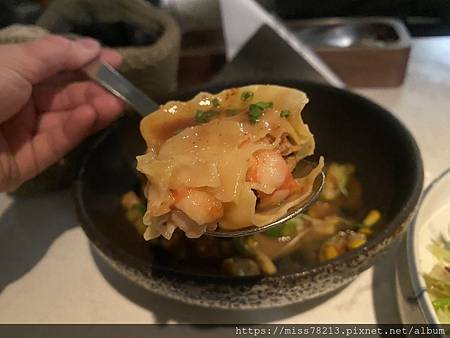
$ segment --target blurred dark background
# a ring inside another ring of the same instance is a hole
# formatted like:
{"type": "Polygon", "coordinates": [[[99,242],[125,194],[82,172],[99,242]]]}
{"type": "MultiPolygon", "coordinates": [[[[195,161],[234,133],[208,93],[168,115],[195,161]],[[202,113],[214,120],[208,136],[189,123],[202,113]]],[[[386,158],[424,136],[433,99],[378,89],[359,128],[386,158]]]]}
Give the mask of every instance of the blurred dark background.
{"type": "MultiPolygon", "coordinates": [[[[285,20],[289,20],[334,17],[350,17],[361,16],[365,17],[376,16],[385,16],[399,18],[405,23],[412,36],[439,36],[450,35],[450,0],[341,0],[337,1],[297,0],[260,0],[259,2],[285,20]]],[[[15,23],[33,24],[51,0],[0,0],[0,28],[15,23]]],[[[196,13],[177,13],[184,7],[189,9],[193,6],[211,5],[214,0],[146,0],[154,5],[167,8],[177,16],[190,15],[191,19],[196,13]],[[188,3],[194,3],[190,7],[186,7],[188,3]]],[[[211,21],[204,18],[203,22],[211,25],[211,21]]],[[[212,12],[210,16],[217,17],[212,12]]]]}
{"type": "MultiPolygon", "coordinates": [[[[257,0],[260,4],[280,18],[293,30],[297,30],[305,19],[342,18],[361,18],[388,17],[400,20],[409,32],[411,37],[450,36],[450,0],[336,0],[332,1],[302,0],[257,0]]],[[[128,3],[145,2],[168,11],[177,21],[181,29],[181,44],[179,54],[179,66],[177,70],[177,84],[179,89],[208,81],[220,71],[226,62],[224,37],[222,32],[219,0],[110,0],[111,6],[118,3],[128,3]]],[[[145,31],[126,20],[99,23],[87,9],[88,17],[76,13],[78,23],[66,22],[65,27],[55,26],[49,30],[60,34],[70,33],[91,36],[99,40],[105,45],[114,48],[124,46],[149,46],[158,39],[158,31],[145,31]]],[[[49,8],[50,3],[60,3],[59,10],[66,6],[62,0],[0,0],[0,29],[13,24],[34,24],[49,8]]],[[[398,79],[390,83],[381,81],[347,81],[351,85],[400,85],[403,75],[399,74],[398,79]]],[[[82,0],[72,0],[71,4],[79,2],[82,0]]],[[[320,55],[328,62],[327,55],[320,55]]],[[[381,55],[373,56],[381,61],[381,55]]],[[[345,74],[338,74],[347,80],[345,74]]],[[[383,31],[375,34],[384,35],[383,31]]],[[[385,64],[393,64],[391,60],[385,64]]],[[[402,68],[396,65],[396,69],[402,68]]],[[[78,6],[84,8],[89,6],[78,6]]]]}
{"type": "Polygon", "coordinates": [[[318,18],[321,17],[343,17],[366,16],[382,16],[395,17],[401,19],[406,25],[412,36],[435,36],[450,35],[450,0],[350,0],[328,1],[317,1],[275,0],[277,1],[271,2],[279,16],[285,19],[318,18]]]}
{"type": "MultiPolygon", "coordinates": [[[[450,0],[341,0],[337,1],[297,0],[257,0],[261,5],[281,19],[294,31],[301,29],[305,19],[342,18],[363,18],[388,17],[398,20],[405,26],[411,37],[450,36],[450,0]]],[[[226,64],[224,37],[222,30],[219,0],[109,0],[109,10],[119,3],[134,7],[137,17],[144,13],[138,13],[136,4],[145,2],[169,12],[181,28],[181,44],[178,52],[172,52],[178,61],[178,68],[173,70],[176,74],[176,86],[180,89],[211,80],[226,64]]],[[[63,18],[64,24],[45,28],[55,33],[62,34],[70,33],[91,36],[101,41],[104,45],[115,48],[134,46],[139,47],[150,46],[159,39],[160,30],[144,30],[127,19],[126,15],[114,14],[118,18],[113,22],[98,22],[98,14],[93,14],[92,9],[98,1],[72,0],[0,0],[0,29],[13,24],[35,24],[42,14],[50,11],[63,12],[67,4],[79,4],[79,8],[85,9],[85,13],[73,13],[71,21],[63,18]]],[[[372,49],[372,56],[367,54],[359,57],[373,64],[376,60],[382,69],[390,65],[393,70],[389,72],[373,72],[378,73],[393,74],[392,78],[377,79],[366,77],[355,80],[356,68],[367,67],[363,64],[351,66],[346,60],[350,58],[354,61],[356,56],[345,54],[347,49],[342,49],[342,53],[327,55],[315,50],[346,83],[352,86],[395,86],[402,83],[408,55],[409,47],[405,47],[402,54],[383,56],[383,51],[372,49]]],[[[372,35],[375,42],[387,33],[382,30],[374,33],[368,32],[360,34],[372,35]]],[[[103,12],[104,4],[99,6],[103,12]]],[[[160,94],[150,93],[156,97],[160,94]]],[[[174,88],[175,84],[166,87],[174,88]]],[[[311,41],[317,41],[316,36],[311,41]]]]}

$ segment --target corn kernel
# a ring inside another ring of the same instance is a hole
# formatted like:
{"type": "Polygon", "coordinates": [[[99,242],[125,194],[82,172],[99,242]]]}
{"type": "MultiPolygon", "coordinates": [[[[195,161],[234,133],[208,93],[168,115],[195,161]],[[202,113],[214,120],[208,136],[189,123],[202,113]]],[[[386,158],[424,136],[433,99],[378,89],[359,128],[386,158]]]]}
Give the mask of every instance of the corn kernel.
{"type": "Polygon", "coordinates": [[[258,247],[258,242],[254,239],[256,238],[254,238],[250,236],[251,237],[246,238],[246,241],[245,242],[249,247],[254,249],[254,248],[258,247]]]}
{"type": "Polygon", "coordinates": [[[370,227],[377,223],[380,219],[381,218],[381,214],[378,210],[374,209],[375,210],[371,210],[364,219],[363,222],[363,224],[370,227]]]}
{"type": "Polygon", "coordinates": [[[328,245],[323,248],[323,255],[326,260],[329,260],[337,257],[339,254],[337,250],[334,246],[328,245]]]}
{"type": "Polygon", "coordinates": [[[358,233],[364,234],[364,235],[368,236],[373,234],[372,228],[371,230],[370,227],[366,226],[365,226],[358,229],[358,233]]]}
{"type": "Polygon", "coordinates": [[[365,244],[367,240],[366,239],[365,237],[359,236],[354,236],[348,240],[347,245],[348,249],[353,250],[351,249],[355,249],[365,244]]]}
{"type": "Polygon", "coordinates": [[[139,198],[134,191],[129,191],[123,195],[121,199],[121,203],[124,208],[128,209],[132,208],[133,205],[137,204],[141,204],[141,202],[139,198]]]}

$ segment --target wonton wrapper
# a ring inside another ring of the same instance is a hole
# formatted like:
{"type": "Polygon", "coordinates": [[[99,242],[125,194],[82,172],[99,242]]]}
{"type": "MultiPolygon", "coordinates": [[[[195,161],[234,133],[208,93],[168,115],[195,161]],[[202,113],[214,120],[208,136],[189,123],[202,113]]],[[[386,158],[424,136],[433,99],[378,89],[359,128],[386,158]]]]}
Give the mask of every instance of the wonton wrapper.
{"type": "Polygon", "coordinates": [[[144,222],[148,227],[144,237],[148,239],[162,235],[166,238],[170,238],[174,230],[182,224],[182,229],[188,237],[199,237],[207,230],[213,230],[217,227],[227,230],[236,230],[254,225],[261,226],[282,217],[289,208],[301,202],[310,194],[314,180],[322,168],[323,160],[307,177],[300,179],[301,189],[289,197],[282,206],[261,212],[255,210],[257,199],[252,189],[257,189],[270,195],[276,188],[246,181],[246,175],[253,152],[264,149],[279,149],[284,138],[290,141],[287,153],[295,154],[297,161],[312,154],[315,146],[313,136],[302,120],[300,113],[308,100],[304,93],[295,89],[269,85],[252,85],[225,90],[215,95],[203,92],[186,102],[172,101],[163,105],[156,111],[144,118],[141,123],[141,132],[147,144],[147,153],[137,157],[138,162],[137,169],[146,175],[149,180],[144,190],[148,201],[144,222]],[[200,225],[188,219],[182,220],[185,215],[178,211],[174,213],[171,189],[184,186],[190,188],[200,188],[212,194],[223,204],[224,216],[213,224],[200,225]],[[257,123],[250,123],[248,115],[249,104],[259,102],[272,102],[274,107],[265,109],[263,115],[257,123]],[[207,111],[212,109],[221,111],[218,115],[213,117],[208,123],[199,124],[195,119],[195,115],[198,110],[207,111]],[[254,96],[244,102],[240,95],[247,91],[253,92],[254,96]],[[282,110],[288,110],[292,113],[287,118],[279,116],[282,110]],[[218,102],[220,106],[213,106],[218,102]]]}

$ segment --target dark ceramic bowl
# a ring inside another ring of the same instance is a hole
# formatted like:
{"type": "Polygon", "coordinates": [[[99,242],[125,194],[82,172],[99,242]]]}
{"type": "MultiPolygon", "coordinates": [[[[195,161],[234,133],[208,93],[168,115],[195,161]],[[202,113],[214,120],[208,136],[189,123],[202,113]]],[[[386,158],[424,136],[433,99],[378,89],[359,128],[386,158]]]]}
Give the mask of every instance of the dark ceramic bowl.
{"type": "MultiPolygon", "coordinates": [[[[268,277],[223,277],[173,269],[154,258],[155,254],[127,221],[120,205],[120,195],[139,184],[135,173],[135,155],[144,152],[144,145],[138,130],[138,121],[129,118],[123,119],[113,128],[104,134],[94,143],[83,164],[75,186],[75,201],[84,231],[104,258],[119,271],[137,283],[156,293],[188,303],[218,308],[231,308],[250,309],[280,306],[303,301],[330,292],[352,281],[358,274],[372,265],[410,223],[415,213],[423,182],[423,168],[420,154],[414,139],[405,127],[386,110],[362,97],[347,91],[313,83],[293,81],[271,82],[301,89],[306,92],[310,99],[303,116],[315,135],[317,144],[316,153],[324,155],[325,159],[351,162],[355,164],[364,190],[364,200],[367,208],[377,208],[381,210],[385,223],[384,228],[370,239],[366,245],[330,261],[308,268],[296,265],[290,270],[268,277]]],[[[199,89],[216,92],[224,88],[243,84],[232,83],[227,85],[199,89]]],[[[178,95],[179,100],[192,97],[197,91],[178,95]]]]}

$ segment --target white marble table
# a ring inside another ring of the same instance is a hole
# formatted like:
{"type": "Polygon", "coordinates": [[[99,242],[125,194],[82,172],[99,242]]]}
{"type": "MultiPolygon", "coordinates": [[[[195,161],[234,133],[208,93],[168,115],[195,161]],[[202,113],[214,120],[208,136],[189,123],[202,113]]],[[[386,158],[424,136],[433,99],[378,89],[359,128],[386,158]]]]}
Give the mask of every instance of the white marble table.
{"type": "MultiPolygon", "coordinates": [[[[78,225],[69,192],[45,195],[38,198],[24,198],[13,200],[4,194],[0,195],[0,323],[164,323],[168,322],[199,323],[255,323],[267,322],[290,323],[400,323],[395,297],[394,280],[395,249],[373,267],[363,273],[351,284],[336,294],[306,303],[277,309],[260,311],[219,311],[189,306],[151,294],[127,281],[104,265],[93,252],[87,239],[78,225]]],[[[402,87],[390,89],[366,89],[357,91],[391,110],[413,133],[423,154],[426,184],[450,165],[450,38],[424,38],[415,40],[410,60],[406,82],[402,87]]]]}

